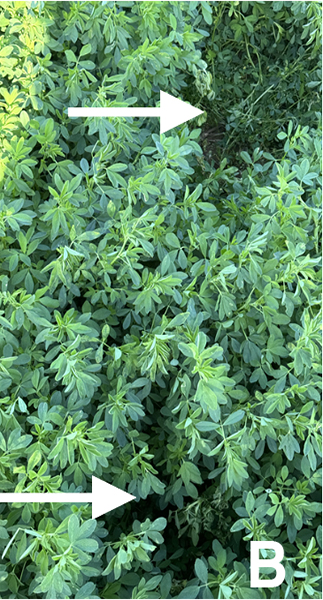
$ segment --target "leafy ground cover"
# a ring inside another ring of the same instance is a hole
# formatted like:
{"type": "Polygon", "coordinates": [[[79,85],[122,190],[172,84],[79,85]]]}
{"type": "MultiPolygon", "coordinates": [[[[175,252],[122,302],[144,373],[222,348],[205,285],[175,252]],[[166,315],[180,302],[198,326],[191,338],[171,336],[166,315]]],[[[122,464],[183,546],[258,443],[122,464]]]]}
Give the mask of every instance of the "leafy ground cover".
{"type": "Polygon", "coordinates": [[[321,446],[320,437],[320,242],[321,218],[320,173],[320,87],[321,5],[317,2],[2,2],[0,16],[1,159],[0,240],[0,491],[90,491],[92,474],[137,496],[137,500],[94,522],[89,505],[0,504],[0,596],[8,598],[319,598],[321,446]],[[67,106],[157,105],[161,89],[206,110],[202,118],[160,136],[156,119],[69,119],[67,106]],[[279,589],[252,589],[249,583],[249,540],[276,540],[285,547],[286,580],[279,589]]]}

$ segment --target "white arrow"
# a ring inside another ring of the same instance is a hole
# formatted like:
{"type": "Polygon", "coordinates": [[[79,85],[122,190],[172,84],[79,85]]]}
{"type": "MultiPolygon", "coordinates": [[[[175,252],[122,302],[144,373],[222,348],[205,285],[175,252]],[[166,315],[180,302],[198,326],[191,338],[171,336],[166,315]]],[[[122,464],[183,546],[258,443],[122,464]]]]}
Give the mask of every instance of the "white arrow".
{"type": "Polygon", "coordinates": [[[198,109],[185,102],[182,101],[167,93],[160,91],[160,107],[78,107],[68,107],[68,117],[160,117],[160,134],[164,133],[177,126],[205,112],[198,109]]]}
{"type": "Polygon", "coordinates": [[[42,503],[46,502],[55,503],[82,503],[80,502],[92,503],[92,519],[95,519],[112,510],[119,507],[135,498],[135,496],[125,492],[116,487],[109,484],[92,475],[92,493],[67,493],[61,492],[53,493],[43,492],[45,493],[26,492],[0,493],[0,503],[27,503],[38,502],[42,503]]]}

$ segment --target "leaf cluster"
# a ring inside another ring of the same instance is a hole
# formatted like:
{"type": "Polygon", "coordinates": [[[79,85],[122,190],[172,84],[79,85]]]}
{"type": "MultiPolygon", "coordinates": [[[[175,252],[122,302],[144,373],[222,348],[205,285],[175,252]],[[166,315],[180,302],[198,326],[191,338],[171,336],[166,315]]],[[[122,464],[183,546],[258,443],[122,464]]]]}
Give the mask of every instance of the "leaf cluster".
{"type": "Polygon", "coordinates": [[[321,316],[320,309],[321,159],[316,80],[320,37],[318,23],[320,8],[317,2],[3,2],[0,11],[0,96],[0,492],[90,492],[92,474],[136,496],[137,500],[94,522],[88,504],[0,504],[0,596],[8,598],[270,598],[271,591],[250,589],[249,541],[274,539],[285,547],[286,580],[277,593],[283,598],[319,598],[321,443],[321,316]],[[221,122],[227,132],[220,161],[208,160],[202,142],[202,118],[160,136],[156,119],[68,118],[67,106],[157,106],[160,89],[206,109],[212,126],[221,122]]]}

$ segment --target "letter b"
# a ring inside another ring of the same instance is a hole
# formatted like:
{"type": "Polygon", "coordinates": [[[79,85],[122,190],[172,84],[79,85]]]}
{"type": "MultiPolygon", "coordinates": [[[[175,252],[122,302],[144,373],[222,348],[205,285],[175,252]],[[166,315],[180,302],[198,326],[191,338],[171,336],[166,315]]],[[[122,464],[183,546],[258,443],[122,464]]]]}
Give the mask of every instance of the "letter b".
{"type": "Polygon", "coordinates": [[[250,556],[250,588],[271,588],[280,586],[285,578],[285,569],[281,563],[281,562],[284,557],[284,551],[282,546],[280,543],[271,541],[251,541],[250,556]],[[271,567],[275,569],[277,575],[272,579],[259,579],[259,569],[262,567],[271,567]],[[268,550],[275,550],[275,557],[271,559],[263,559],[259,558],[260,551],[261,549],[268,550]]]}

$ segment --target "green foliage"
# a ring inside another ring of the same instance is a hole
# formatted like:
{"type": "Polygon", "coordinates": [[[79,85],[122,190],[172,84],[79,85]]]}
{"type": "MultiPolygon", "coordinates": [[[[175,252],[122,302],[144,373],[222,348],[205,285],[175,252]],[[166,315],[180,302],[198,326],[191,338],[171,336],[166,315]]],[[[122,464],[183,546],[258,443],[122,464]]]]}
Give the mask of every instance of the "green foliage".
{"type": "Polygon", "coordinates": [[[0,504],[0,596],[4,598],[319,598],[321,445],[320,430],[321,317],[320,312],[321,159],[319,97],[320,4],[316,2],[3,2],[0,11],[0,92],[1,96],[0,173],[0,492],[90,492],[92,474],[135,495],[137,500],[93,522],[87,504],[0,504]],[[161,89],[203,108],[207,115],[160,136],[156,119],[68,119],[67,106],[156,106],[161,89]],[[285,547],[286,580],[277,591],[250,589],[250,540],[276,540],[285,547]],[[203,134],[209,125],[222,131],[220,160],[215,161],[203,147],[203,134]]]}
{"type": "Polygon", "coordinates": [[[319,2],[281,1],[264,2],[231,0],[212,3],[212,13],[208,22],[209,35],[205,41],[205,54],[208,64],[208,70],[196,76],[197,91],[203,98],[210,126],[215,125],[222,134],[218,143],[224,148],[225,156],[235,156],[238,149],[244,151],[249,147],[255,148],[260,146],[269,150],[275,149],[275,158],[282,157],[282,147],[277,143],[276,128],[287,129],[290,120],[296,128],[300,119],[304,126],[311,126],[317,119],[321,110],[321,59],[319,55],[322,37],[322,21],[321,6],[319,2]]]}

